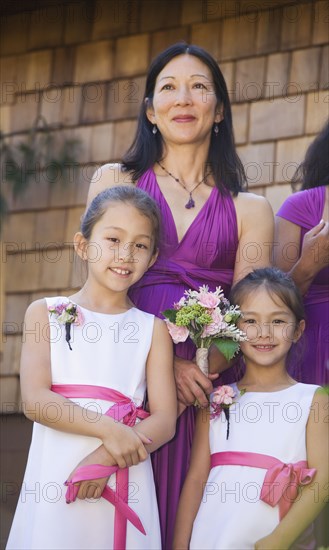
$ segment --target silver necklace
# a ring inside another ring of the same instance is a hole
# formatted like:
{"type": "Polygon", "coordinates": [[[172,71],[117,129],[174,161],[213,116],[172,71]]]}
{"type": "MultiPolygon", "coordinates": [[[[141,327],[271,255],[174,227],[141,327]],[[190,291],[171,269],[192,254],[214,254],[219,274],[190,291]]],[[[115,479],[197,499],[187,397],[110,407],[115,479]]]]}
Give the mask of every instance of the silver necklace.
{"type": "Polygon", "coordinates": [[[192,193],[204,182],[206,182],[207,174],[206,174],[200,182],[196,184],[194,188],[190,191],[187,189],[186,185],[182,182],[170,172],[158,161],[157,162],[157,163],[162,169],[165,172],[186,190],[189,195],[189,199],[186,205],[185,204],[185,208],[190,209],[195,207],[195,202],[192,196],[192,193]]]}

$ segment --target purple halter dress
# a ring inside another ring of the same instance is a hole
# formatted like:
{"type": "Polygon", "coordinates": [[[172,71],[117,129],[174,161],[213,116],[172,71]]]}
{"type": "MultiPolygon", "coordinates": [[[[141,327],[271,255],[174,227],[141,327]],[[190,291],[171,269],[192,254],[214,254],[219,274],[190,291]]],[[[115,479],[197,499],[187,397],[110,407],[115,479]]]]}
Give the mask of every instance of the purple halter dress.
{"type": "MultiPolygon", "coordinates": [[[[182,297],[187,288],[197,289],[206,283],[212,291],[217,286],[221,286],[227,296],[231,287],[238,243],[236,212],[232,198],[229,194],[224,196],[215,188],[179,243],[176,228],[171,211],[158,185],[153,169],[149,169],[139,180],[137,186],[147,192],[159,205],[163,222],[162,245],[158,259],[154,265],[133,288],[130,295],[137,307],[161,317],[161,312],[170,307],[182,297]]],[[[168,549],[172,548],[173,531],[179,497],[188,467],[194,429],[195,415],[194,407],[189,407],[178,419],[175,438],[152,455],[155,481],[157,491],[162,535],[163,548],[168,549]]],[[[195,347],[190,340],[175,346],[175,355],[190,360],[195,356],[195,347]]]]}
{"type": "MultiPolygon", "coordinates": [[[[290,365],[292,374],[301,382],[322,385],[329,384],[329,266],[322,269],[314,279],[304,299],[306,315],[306,329],[303,336],[296,346],[295,352],[292,356],[290,365]]],[[[300,246],[306,233],[319,223],[323,215],[326,192],[326,187],[322,186],[295,193],[287,199],[278,211],[277,215],[301,227],[301,237],[300,246]]],[[[314,261],[317,262],[317,252],[315,248],[314,252],[314,261]]]]}

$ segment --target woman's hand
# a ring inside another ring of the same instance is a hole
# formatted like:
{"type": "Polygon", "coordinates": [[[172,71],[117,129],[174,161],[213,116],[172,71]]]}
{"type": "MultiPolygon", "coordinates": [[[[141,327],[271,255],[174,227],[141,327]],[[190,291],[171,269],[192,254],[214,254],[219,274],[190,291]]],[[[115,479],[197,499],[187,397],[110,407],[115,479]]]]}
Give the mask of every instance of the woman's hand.
{"type": "Polygon", "coordinates": [[[145,444],[150,444],[151,440],[142,433],[136,431],[132,428],[116,421],[115,429],[112,429],[110,434],[106,433],[102,439],[105,449],[113,458],[115,462],[120,468],[124,468],[136,465],[140,462],[146,460],[148,453],[145,447],[145,444]]]}
{"type": "MultiPolygon", "coordinates": [[[[99,499],[101,496],[108,481],[109,477],[103,478],[83,481],[77,484],[75,484],[80,486],[77,498],[82,499],[99,499]]],[[[93,452],[85,457],[76,467],[71,473],[68,478],[69,482],[74,475],[77,469],[83,466],[87,466],[96,464],[100,464],[106,466],[114,466],[116,463],[112,456],[107,452],[103,445],[102,445],[93,452]]]]}
{"type": "Polygon", "coordinates": [[[302,247],[300,262],[308,272],[309,272],[314,276],[325,267],[329,264],[329,223],[322,221],[305,234],[302,247]]]}
{"type": "Polygon", "coordinates": [[[232,359],[231,361],[227,361],[227,360],[224,356],[219,350],[215,344],[212,344],[209,349],[208,359],[209,365],[209,373],[214,374],[221,373],[231,367],[234,363],[236,358],[232,359]]]}
{"type": "Polygon", "coordinates": [[[177,393],[178,399],[183,405],[188,406],[193,404],[197,400],[201,407],[207,407],[209,403],[208,396],[213,391],[213,386],[211,381],[217,378],[219,374],[209,374],[209,377],[205,376],[194,362],[175,357],[174,362],[174,370],[177,389],[177,393]]]}
{"type": "Polygon", "coordinates": [[[301,227],[289,221],[277,216],[276,221],[276,232],[274,256],[274,264],[281,269],[289,274],[299,288],[302,294],[306,293],[312,283],[315,276],[324,268],[329,264],[329,223],[322,220],[314,227],[305,234],[301,248],[300,249],[301,231],[301,227]],[[290,257],[289,249],[295,250],[296,257],[290,257]]]}

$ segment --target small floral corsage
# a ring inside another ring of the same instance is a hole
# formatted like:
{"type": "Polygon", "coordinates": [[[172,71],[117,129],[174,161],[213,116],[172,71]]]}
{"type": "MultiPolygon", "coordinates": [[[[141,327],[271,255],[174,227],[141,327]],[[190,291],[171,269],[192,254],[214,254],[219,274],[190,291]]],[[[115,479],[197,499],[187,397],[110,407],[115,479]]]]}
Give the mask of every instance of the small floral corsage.
{"type": "MultiPolygon", "coordinates": [[[[227,428],[226,439],[228,439],[230,426],[229,419],[229,410],[230,406],[234,403],[233,399],[235,398],[237,394],[231,385],[224,385],[217,388],[213,393],[211,397],[210,407],[211,413],[210,419],[218,417],[223,410],[227,423],[227,428]]],[[[245,389],[241,389],[239,393],[241,397],[246,391],[245,389]]]]}
{"type": "Polygon", "coordinates": [[[70,301],[66,302],[67,303],[60,302],[52,306],[48,306],[48,310],[51,315],[55,316],[58,323],[66,326],[65,327],[66,340],[68,344],[70,350],[73,350],[70,344],[71,336],[71,325],[73,324],[78,326],[83,324],[84,320],[83,315],[79,306],[70,301]]]}

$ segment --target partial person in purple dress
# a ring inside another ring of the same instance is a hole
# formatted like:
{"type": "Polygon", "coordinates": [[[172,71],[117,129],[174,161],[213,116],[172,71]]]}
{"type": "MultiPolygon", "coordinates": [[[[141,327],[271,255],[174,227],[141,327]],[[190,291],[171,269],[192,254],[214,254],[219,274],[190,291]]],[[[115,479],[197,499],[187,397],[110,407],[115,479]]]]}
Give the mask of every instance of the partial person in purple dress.
{"type": "Polygon", "coordinates": [[[305,159],[294,176],[294,183],[302,181],[302,190],[291,195],[280,208],[276,217],[275,264],[291,275],[303,293],[306,313],[306,329],[295,354],[291,359],[291,371],[302,382],[323,385],[329,384],[329,222],[329,123],[327,123],[321,132],[309,147],[305,159]]]}
{"type": "MultiPolygon", "coordinates": [[[[306,317],[306,327],[303,336],[296,346],[295,352],[290,359],[290,373],[301,382],[323,385],[329,385],[329,216],[329,121],[309,147],[304,160],[297,170],[293,178],[293,186],[302,183],[301,191],[293,194],[283,204],[276,215],[275,264],[291,275],[303,293],[306,317]]],[[[315,523],[316,538],[319,547],[328,547],[329,537],[327,525],[328,504],[315,523]]]]}
{"type": "MultiPolygon", "coordinates": [[[[185,290],[207,284],[212,290],[221,285],[227,296],[234,281],[240,279],[254,268],[269,265],[273,238],[273,216],[270,206],[263,197],[245,192],[245,176],[242,164],[236,153],[233,134],[231,109],[226,84],[215,60],[201,48],[180,43],[168,48],[153,61],[148,72],[144,97],[140,112],[136,136],[121,165],[105,165],[95,173],[91,183],[88,201],[106,187],[130,183],[139,187],[151,195],[159,204],[163,221],[163,243],[157,260],[149,273],[133,290],[131,296],[137,307],[161,317],[162,310],[170,307],[183,296],[185,290]]],[[[213,388],[212,382],[219,374],[203,375],[194,362],[195,348],[190,340],[175,347],[175,372],[179,410],[185,409],[179,419],[174,440],[152,456],[160,516],[163,548],[171,550],[174,524],[179,496],[188,466],[194,429],[195,398],[205,408],[208,404],[208,396],[213,388]]],[[[211,349],[210,360],[210,372],[219,372],[228,367],[223,355],[211,349]]]]}

